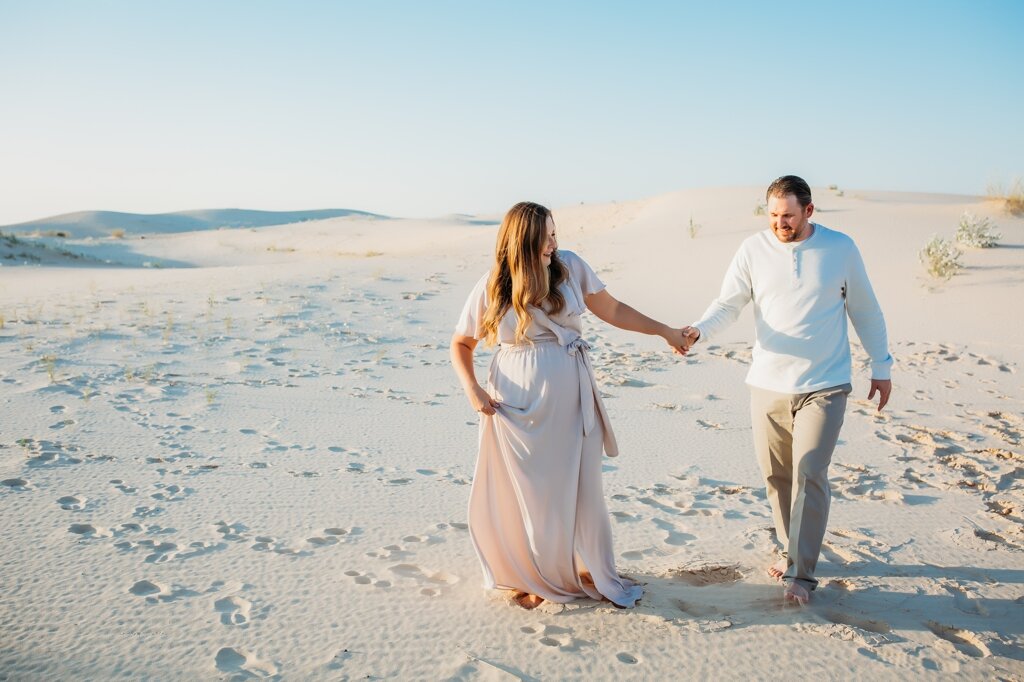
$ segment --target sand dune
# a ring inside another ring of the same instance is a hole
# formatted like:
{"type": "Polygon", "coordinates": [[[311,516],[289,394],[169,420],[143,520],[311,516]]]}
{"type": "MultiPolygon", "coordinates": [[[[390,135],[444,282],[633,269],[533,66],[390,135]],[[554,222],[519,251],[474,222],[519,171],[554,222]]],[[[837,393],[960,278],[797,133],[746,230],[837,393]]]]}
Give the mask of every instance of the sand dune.
{"type": "Polygon", "coordinates": [[[266,211],[235,209],[204,209],[169,213],[143,214],[109,211],[84,211],[65,214],[0,227],[1,232],[19,234],[40,234],[50,236],[65,236],[70,238],[107,237],[117,230],[128,234],[162,234],[226,228],[245,228],[271,226],[341,217],[358,217],[366,219],[385,219],[387,217],[365,212],[345,209],[331,209],[296,211],[266,211]]]}
{"type": "MultiPolygon", "coordinates": [[[[775,543],[771,517],[751,450],[744,375],[750,359],[750,318],[695,354],[680,360],[654,341],[586,321],[595,369],[623,454],[605,463],[605,485],[620,570],[647,584],[646,596],[632,612],[588,601],[527,612],[483,591],[465,520],[475,455],[476,421],[448,364],[447,339],[468,290],[491,261],[493,216],[385,221],[360,215],[232,231],[206,230],[95,242],[118,248],[90,252],[142,267],[0,267],[0,394],[6,409],[0,444],[0,633],[0,677],[214,679],[645,679],[777,677],[764,652],[795,652],[785,676],[1012,679],[1024,677],[1024,413],[1022,324],[1013,306],[1024,294],[1024,222],[977,198],[828,190],[816,189],[820,222],[855,236],[889,318],[896,367],[894,400],[881,416],[867,403],[866,356],[855,347],[855,392],[830,474],[835,499],[820,566],[822,583],[810,608],[785,607],[765,570],[775,543]],[[963,273],[942,284],[924,278],[916,254],[933,232],[951,236],[964,209],[992,217],[1003,234],[1000,248],[968,251],[963,273]]],[[[758,187],[682,191],[627,204],[579,205],[556,209],[561,245],[587,258],[619,298],[680,325],[694,320],[709,302],[739,241],[764,225],[758,187]]],[[[90,254],[84,240],[68,239],[67,248],[90,254]]]]}

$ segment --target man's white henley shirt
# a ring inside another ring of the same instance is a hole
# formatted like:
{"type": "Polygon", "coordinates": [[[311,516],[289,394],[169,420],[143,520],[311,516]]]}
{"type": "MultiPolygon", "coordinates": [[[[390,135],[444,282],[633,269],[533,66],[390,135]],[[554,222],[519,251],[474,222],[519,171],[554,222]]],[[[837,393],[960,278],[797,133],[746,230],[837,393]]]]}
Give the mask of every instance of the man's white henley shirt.
{"type": "Polygon", "coordinates": [[[769,228],[744,240],[726,273],[719,297],[706,310],[701,320],[693,325],[700,331],[699,342],[705,342],[736,320],[746,303],[754,302],[755,338],[752,364],[745,381],[748,385],[780,393],[802,394],[851,382],[851,358],[847,324],[847,314],[871,360],[871,379],[889,379],[893,360],[889,352],[884,318],[868,278],[859,250],[849,236],[814,223],[812,235],[801,242],[782,243],[769,228]]]}

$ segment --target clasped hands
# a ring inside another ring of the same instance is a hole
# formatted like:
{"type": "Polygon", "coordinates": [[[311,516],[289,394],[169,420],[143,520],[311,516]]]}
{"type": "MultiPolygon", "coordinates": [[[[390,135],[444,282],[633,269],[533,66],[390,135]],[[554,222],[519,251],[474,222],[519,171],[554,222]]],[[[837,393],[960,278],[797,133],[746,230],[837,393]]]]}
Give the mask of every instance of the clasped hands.
{"type": "Polygon", "coordinates": [[[680,329],[669,328],[663,336],[668,344],[673,348],[673,352],[679,355],[686,355],[695,342],[699,339],[700,334],[699,330],[691,326],[686,326],[680,329]]]}

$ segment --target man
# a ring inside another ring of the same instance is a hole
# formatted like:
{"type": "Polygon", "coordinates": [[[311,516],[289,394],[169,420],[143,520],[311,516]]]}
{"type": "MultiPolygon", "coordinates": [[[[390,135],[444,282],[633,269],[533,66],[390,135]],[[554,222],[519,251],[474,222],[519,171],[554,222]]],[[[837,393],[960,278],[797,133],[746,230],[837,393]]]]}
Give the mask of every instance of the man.
{"type": "Polygon", "coordinates": [[[884,318],[869,281],[859,251],[850,237],[810,221],[814,211],[809,185],[797,176],[782,176],[766,190],[770,228],[746,239],[731,262],[719,295],[699,321],[683,329],[689,345],[708,340],[737,319],[743,307],[753,301],[755,321],[753,360],[746,381],[751,390],[751,410],[755,452],[765,480],[783,558],[768,568],[768,573],[785,584],[784,599],[806,605],[817,583],[814,574],[826,527],[830,498],[828,467],[843,421],[851,379],[851,361],[846,318],[850,318],[872,362],[869,400],[879,393],[878,411],[885,407],[891,393],[891,364],[884,318]]]}

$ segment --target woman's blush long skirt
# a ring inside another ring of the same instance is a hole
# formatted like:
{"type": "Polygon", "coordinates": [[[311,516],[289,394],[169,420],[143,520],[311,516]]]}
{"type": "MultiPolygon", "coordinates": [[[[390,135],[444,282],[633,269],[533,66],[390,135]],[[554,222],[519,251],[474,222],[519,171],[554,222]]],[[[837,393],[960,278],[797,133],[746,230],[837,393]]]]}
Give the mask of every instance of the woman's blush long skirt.
{"type": "Polygon", "coordinates": [[[561,604],[580,597],[606,598],[620,606],[633,606],[642,594],[642,588],[620,577],[615,570],[611,528],[602,486],[602,432],[601,421],[585,436],[581,401],[581,372],[577,358],[556,342],[540,342],[533,345],[502,346],[494,356],[490,371],[490,391],[501,404],[493,417],[482,416],[478,460],[470,498],[469,525],[473,543],[482,564],[486,587],[524,591],[561,604]]]}

